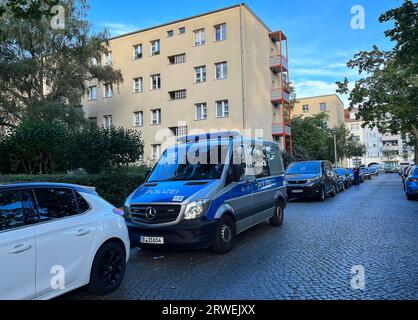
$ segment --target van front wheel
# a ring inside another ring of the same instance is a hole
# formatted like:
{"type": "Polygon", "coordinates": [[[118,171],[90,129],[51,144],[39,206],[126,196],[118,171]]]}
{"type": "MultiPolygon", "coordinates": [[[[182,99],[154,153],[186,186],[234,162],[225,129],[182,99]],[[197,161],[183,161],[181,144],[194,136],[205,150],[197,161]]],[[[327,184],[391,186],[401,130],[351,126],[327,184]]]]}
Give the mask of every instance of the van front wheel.
{"type": "Polygon", "coordinates": [[[280,226],[283,224],[284,214],[283,204],[279,201],[277,204],[275,211],[275,214],[269,219],[269,223],[273,226],[280,226]]]}
{"type": "Polygon", "coordinates": [[[223,254],[227,253],[231,251],[233,246],[235,235],[235,222],[231,217],[227,216],[223,216],[219,221],[216,231],[214,240],[211,247],[212,252],[219,254],[223,254]]]}

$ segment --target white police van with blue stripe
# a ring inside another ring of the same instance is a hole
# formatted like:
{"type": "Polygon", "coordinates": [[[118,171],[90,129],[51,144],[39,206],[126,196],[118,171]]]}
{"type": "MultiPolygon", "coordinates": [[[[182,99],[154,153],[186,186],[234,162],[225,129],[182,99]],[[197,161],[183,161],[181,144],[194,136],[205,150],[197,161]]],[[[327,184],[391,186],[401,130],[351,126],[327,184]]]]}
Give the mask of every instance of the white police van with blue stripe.
{"type": "Polygon", "coordinates": [[[210,247],[215,253],[226,253],[232,249],[235,235],[267,220],[274,226],[280,226],[283,222],[284,210],[287,204],[287,196],[282,157],[278,145],[273,142],[256,139],[247,139],[235,132],[223,132],[184,137],[179,139],[180,143],[166,150],[143,184],[128,197],[125,204],[125,214],[132,244],[144,248],[199,248],[210,247]]]}

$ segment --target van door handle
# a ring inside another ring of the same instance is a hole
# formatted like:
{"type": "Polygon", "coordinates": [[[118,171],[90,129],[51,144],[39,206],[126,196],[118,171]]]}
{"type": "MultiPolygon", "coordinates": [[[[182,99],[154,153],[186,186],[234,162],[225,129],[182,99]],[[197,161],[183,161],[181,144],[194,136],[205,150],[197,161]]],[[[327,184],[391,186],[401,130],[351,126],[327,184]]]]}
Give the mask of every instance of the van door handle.
{"type": "Polygon", "coordinates": [[[76,236],[84,236],[90,233],[92,231],[89,229],[79,229],[77,230],[73,233],[75,237],[76,236]]]}
{"type": "Polygon", "coordinates": [[[16,245],[13,249],[9,251],[9,254],[17,254],[25,252],[31,249],[32,247],[31,245],[25,244],[18,244],[20,245],[16,245]]]}

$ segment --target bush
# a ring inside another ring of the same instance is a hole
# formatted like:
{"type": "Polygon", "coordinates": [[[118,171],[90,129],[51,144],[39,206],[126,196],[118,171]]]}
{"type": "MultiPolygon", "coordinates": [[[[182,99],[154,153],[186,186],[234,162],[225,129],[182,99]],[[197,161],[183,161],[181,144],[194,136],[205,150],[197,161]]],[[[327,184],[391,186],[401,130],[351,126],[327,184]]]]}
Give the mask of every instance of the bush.
{"type": "Polygon", "coordinates": [[[109,129],[101,127],[93,126],[89,128],[75,133],[71,136],[67,146],[67,157],[71,164],[71,169],[83,168],[88,172],[95,175],[105,169],[113,168],[126,167],[130,164],[138,161],[143,152],[143,144],[140,133],[133,130],[113,127],[109,129]]]}
{"type": "Polygon", "coordinates": [[[139,185],[143,183],[145,176],[145,168],[143,173],[132,173],[117,171],[110,172],[93,175],[10,175],[0,176],[0,184],[23,182],[54,182],[75,184],[95,187],[98,194],[116,207],[122,207],[126,199],[139,185]]]}

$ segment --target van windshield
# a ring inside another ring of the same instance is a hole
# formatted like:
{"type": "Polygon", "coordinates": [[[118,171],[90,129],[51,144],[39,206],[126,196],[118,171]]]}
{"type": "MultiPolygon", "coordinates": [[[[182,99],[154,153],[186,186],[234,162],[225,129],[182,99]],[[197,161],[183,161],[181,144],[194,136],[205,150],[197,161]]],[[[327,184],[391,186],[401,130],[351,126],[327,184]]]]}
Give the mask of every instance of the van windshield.
{"type": "Polygon", "coordinates": [[[286,172],[286,174],[319,174],[320,172],[320,168],[321,166],[319,162],[303,162],[299,163],[291,163],[286,172]]]}
{"type": "Polygon", "coordinates": [[[149,178],[147,182],[180,181],[203,180],[216,180],[221,178],[225,164],[228,163],[227,158],[229,147],[229,143],[218,142],[199,142],[197,143],[190,143],[177,145],[166,150],[164,152],[149,178]]]}

